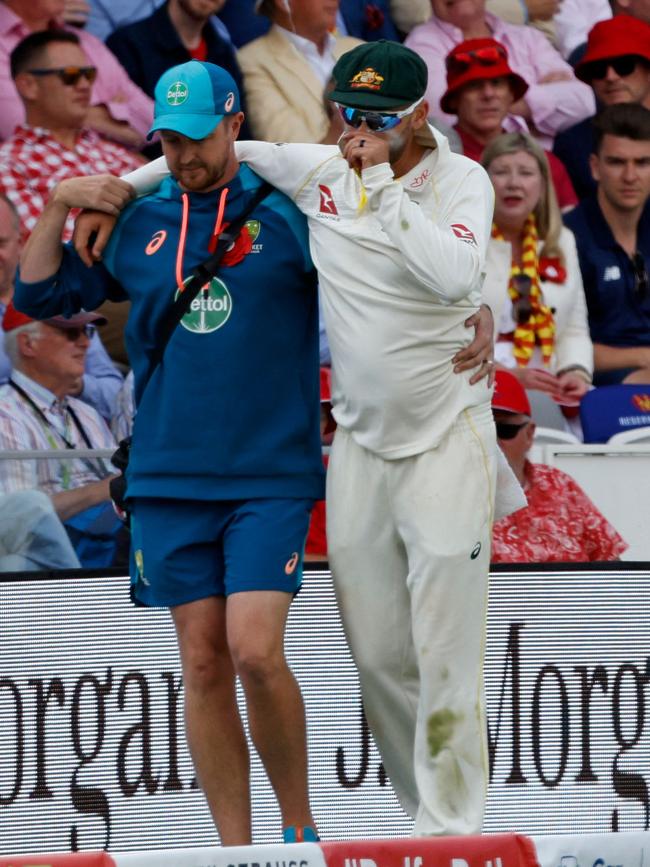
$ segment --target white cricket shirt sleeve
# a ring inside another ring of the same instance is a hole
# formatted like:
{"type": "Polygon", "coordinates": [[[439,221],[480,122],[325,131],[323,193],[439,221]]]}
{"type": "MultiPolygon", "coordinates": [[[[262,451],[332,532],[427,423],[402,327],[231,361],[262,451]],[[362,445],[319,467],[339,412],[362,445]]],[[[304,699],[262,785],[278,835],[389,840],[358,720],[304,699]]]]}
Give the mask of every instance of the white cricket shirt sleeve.
{"type": "Polygon", "coordinates": [[[494,200],[493,188],[485,171],[477,164],[450,194],[450,199],[444,203],[446,213],[453,213],[453,224],[437,221],[438,214],[430,212],[429,207],[410,198],[406,189],[394,176],[390,164],[385,163],[364,169],[362,179],[368,198],[368,204],[385,233],[400,251],[406,266],[419,283],[435,294],[440,301],[449,304],[462,300],[481,282],[490,235],[494,200]]]}

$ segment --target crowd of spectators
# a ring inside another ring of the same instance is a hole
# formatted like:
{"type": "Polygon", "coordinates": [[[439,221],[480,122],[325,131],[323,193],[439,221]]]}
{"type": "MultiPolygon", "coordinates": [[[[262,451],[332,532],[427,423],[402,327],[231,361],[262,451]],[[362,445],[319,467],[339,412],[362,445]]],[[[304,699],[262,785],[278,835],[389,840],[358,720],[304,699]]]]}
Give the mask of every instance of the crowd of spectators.
{"type": "MultiPolygon", "coordinates": [[[[485,299],[493,310],[497,367],[523,386],[532,407],[514,438],[524,468],[537,410],[551,403],[561,428],[591,387],[624,382],[650,384],[650,4],[643,0],[446,0],[41,0],[0,0],[0,322],[0,449],[109,448],[129,430],[134,410],[132,384],[122,340],[128,305],[107,302],[93,322],[24,322],[12,307],[13,279],[20,251],[57,182],[79,175],[124,174],[160,152],[148,141],[154,85],[165,69],[192,59],[211,61],[227,69],[241,88],[246,120],[242,138],[335,144],[344,129],[340,113],[324,98],[337,57],[364,40],[399,39],[425,59],[429,72],[427,98],[430,122],[448,135],[452,148],[483,164],[495,187],[495,215],[486,268],[485,299]]],[[[87,566],[96,554],[107,565],[124,553],[121,537],[107,510],[109,467],[96,460],[32,460],[0,461],[0,491],[5,497],[32,488],[46,494],[53,509],[46,519],[65,525],[80,562],[87,566]],[[88,553],[89,526],[105,542],[88,553]]],[[[324,513],[319,505],[309,553],[324,554],[324,513]]],[[[35,522],[43,520],[43,499],[32,505],[35,522]]],[[[611,557],[620,555],[623,543],[612,536],[611,557]]],[[[324,406],[329,406],[329,384],[324,373],[324,406]]],[[[518,554],[540,557],[522,543],[518,554]]],[[[328,414],[323,437],[331,436],[331,418],[328,414]]],[[[75,223],[71,218],[64,232],[69,240],[75,223]]],[[[510,546],[501,544],[499,558],[505,559],[510,546]]]]}

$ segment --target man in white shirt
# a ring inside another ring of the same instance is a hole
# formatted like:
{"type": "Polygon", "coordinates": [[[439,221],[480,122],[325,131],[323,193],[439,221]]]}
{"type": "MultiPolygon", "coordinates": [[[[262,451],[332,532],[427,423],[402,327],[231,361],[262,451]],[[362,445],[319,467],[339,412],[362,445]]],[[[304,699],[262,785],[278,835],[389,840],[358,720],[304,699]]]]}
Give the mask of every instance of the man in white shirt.
{"type": "Polygon", "coordinates": [[[450,152],[446,140],[427,124],[426,66],[414,52],[393,42],[365,44],[344,55],[334,68],[335,90],[327,95],[338,104],[345,130],[339,147],[241,142],[239,156],[291,197],[309,220],[312,256],[319,273],[323,310],[332,356],[334,415],[338,424],[328,472],[328,551],[345,630],[359,672],[366,714],[392,784],[405,810],[415,818],[415,834],[460,834],[480,832],[487,780],[482,680],[482,654],[495,478],[496,445],[486,381],[472,385],[470,373],[455,374],[450,359],[470,342],[465,320],[478,309],[493,204],[493,190],[481,166],[450,152]]]}

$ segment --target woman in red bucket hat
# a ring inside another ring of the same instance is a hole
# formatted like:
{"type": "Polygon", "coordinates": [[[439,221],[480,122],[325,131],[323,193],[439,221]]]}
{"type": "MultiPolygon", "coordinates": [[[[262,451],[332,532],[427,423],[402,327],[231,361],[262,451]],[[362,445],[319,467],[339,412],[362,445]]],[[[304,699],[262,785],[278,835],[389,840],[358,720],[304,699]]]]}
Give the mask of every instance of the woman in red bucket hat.
{"type": "MultiPolygon", "coordinates": [[[[440,101],[441,110],[459,117],[455,128],[459,135],[465,155],[479,162],[485,146],[505,131],[527,131],[526,121],[509,113],[511,108],[528,90],[528,83],[510,67],[506,47],[493,38],[479,38],[464,41],[455,46],[446,57],[447,88],[440,101]]],[[[561,210],[569,209],[577,204],[577,198],[565,168],[559,159],[547,152],[557,197],[561,210]]]]}

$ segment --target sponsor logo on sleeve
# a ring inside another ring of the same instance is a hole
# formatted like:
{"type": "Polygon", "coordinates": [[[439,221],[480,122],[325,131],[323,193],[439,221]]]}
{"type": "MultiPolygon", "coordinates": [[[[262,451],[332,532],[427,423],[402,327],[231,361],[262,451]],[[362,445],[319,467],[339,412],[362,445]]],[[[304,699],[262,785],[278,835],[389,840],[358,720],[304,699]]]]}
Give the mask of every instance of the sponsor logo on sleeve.
{"type": "Polygon", "coordinates": [[[450,225],[453,232],[460,240],[473,246],[477,246],[476,238],[473,232],[464,225],[459,223],[450,225]]]}
{"type": "Polygon", "coordinates": [[[337,207],[334,201],[332,193],[329,187],[323,184],[319,184],[318,186],[320,197],[320,206],[319,213],[334,216],[339,216],[337,207]]]}

